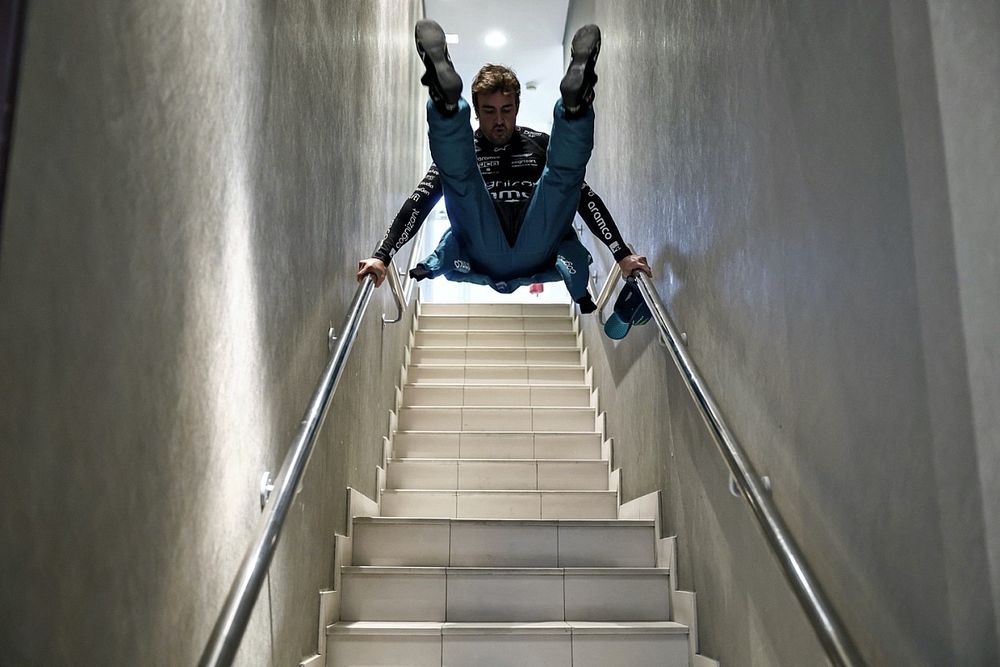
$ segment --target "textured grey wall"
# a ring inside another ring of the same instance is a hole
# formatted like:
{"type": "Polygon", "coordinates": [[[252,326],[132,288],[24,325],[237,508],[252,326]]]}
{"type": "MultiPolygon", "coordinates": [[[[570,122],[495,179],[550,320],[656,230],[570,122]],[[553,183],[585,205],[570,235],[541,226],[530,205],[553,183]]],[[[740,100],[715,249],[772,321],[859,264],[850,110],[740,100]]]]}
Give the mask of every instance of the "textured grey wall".
{"type": "MultiPolygon", "coordinates": [[[[964,3],[960,13],[945,1],[715,0],[573,2],[568,28],[595,18],[605,31],[599,74],[597,148],[587,179],[607,200],[631,243],[651,258],[661,294],[690,341],[689,348],[756,467],[773,480],[775,501],[871,665],[989,665],[998,663],[997,473],[997,246],[998,43],[997,5],[986,1],[964,3]]],[[[680,535],[680,583],[698,591],[704,652],[730,665],[822,665],[822,653],[743,503],[726,493],[727,472],[651,326],[613,343],[590,322],[587,331],[627,499],[662,487],[667,529],[680,535]]]]}
{"type": "MultiPolygon", "coordinates": [[[[418,2],[307,1],[303,3],[106,1],[69,5],[44,0],[30,3],[0,263],[0,568],[0,664],[175,665],[195,663],[260,515],[255,491],[260,472],[278,468],[327,356],[326,332],[331,322],[339,326],[354,290],[353,267],[372,250],[394,208],[423,172],[419,89],[410,31],[421,9],[418,2]]],[[[376,294],[272,568],[271,599],[263,592],[239,664],[291,664],[316,650],[317,590],[331,586],[333,533],[343,530],[346,484],[371,495],[394,383],[398,377],[404,326],[381,331],[378,316],[391,302],[385,288],[376,294]]]]}

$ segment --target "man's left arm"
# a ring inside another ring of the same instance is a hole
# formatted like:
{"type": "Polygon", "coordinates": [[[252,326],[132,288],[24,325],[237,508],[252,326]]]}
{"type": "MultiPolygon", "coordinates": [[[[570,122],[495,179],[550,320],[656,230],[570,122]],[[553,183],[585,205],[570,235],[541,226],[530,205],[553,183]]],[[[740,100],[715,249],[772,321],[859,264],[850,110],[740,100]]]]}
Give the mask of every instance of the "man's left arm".
{"type": "Polygon", "coordinates": [[[603,200],[592,190],[588,184],[584,183],[582,187],[578,212],[592,233],[607,246],[610,251],[626,276],[638,269],[651,276],[651,270],[644,256],[633,254],[625,243],[620,232],[603,200]]]}

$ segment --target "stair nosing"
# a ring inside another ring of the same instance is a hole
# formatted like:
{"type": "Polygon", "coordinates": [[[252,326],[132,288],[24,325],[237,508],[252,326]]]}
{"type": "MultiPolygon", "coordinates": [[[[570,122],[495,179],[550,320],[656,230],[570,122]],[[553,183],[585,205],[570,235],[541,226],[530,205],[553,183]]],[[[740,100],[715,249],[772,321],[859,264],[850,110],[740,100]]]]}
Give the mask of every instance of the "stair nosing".
{"type": "Polygon", "coordinates": [[[547,463],[570,464],[581,463],[585,464],[608,463],[602,459],[576,459],[526,458],[467,458],[445,457],[394,457],[387,459],[387,463],[398,462],[429,463],[510,463],[547,463]]]}
{"type": "Polygon", "coordinates": [[[536,329],[532,328],[520,329],[471,329],[467,328],[463,329],[456,328],[452,329],[445,328],[441,329],[435,329],[423,328],[419,327],[413,333],[445,333],[466,334],[470,333],[477,334],[554,334],[572,335],[576,336],[579,332],[572,329],[536,329]]]}
{"type": "MultiPolygon", "coordinates": [[[[403,385],[403,390],[410,387],[417,388],[422,388],[430,386],[437,388],[466,388],[470,386],[466,383],[451,381],[430,385],[420,382],[408,382],[403,385]]],[[[561,382],[557,384],[550,384],[544,386],[547,388],[570,389],[591,388],[587,383],[573,383],[561,382]]],[[[507,388],[511,385],[499,384],[480,384],[474,386],[477,388],[507,388]]]]}
{"type": "Polygon", "coordinates": [[[479,346],[457,345],[415,345],[410,348],[412,350],[433,349],[437,350],[446,349],[457,350],[476,349],[474,350],[486,349],[496,351],[509,351],[513,350],[520,351],[524,350],[553,351],[569,351],[567,350],[580,351],[579,347],[575,345],[571,346],[542,345],[536,346],[507,346],[489,345],[479,346]]]}
{"type": "Polygon", "coordinates": [[[602,435],[600,431],[452,431],[436,429],[432,430],[406,429],[396,429],[395,435],[414,433],[435,433],[441,435],[453,435],[457,433],[466,433],[470,435],[577,435],[602,435]]]}
{"type": "MultiPolygon", "coordinates": [[[[524,364],[511,362],[504,365],[507,368],[543,368],[548,369],[557,368],[561,370],[568,368],[574,368],[580,370],[585,370],[582,363],[572,366],[565,364],[524,364]]],[[[497,364],[485,364],[481,363],[469,364],[410,364],[409,368],[422,368],[426,367],[437,368],[495,368],[497,364]]]]}
{"type": "Polygon", "coordinates": [[[359,516],[352,519],[355,524],[366,524],[373,525],[382,523],[386,524],[395,523],[445,523],[443,522],[478,524],[495,524],[506,527],[519,524],[534,526],[589,527],[646,527],[655,528],[655,521],[642,519],[533,519],[499,518],[434,517],[417,517],[373,516],[363,517],[359,516]]]}
{"type": "Polygon", "coordinates": [[[385,575],[435,575],[439,574],[452,575],[515,576],[638,576],[661,577],[670,576],[669,568],[660,567],[523,567],[453,566],[426,566],[344,565],[340,567],[343,574],[385,575]]]}
{"type": "Polygon", "coordinates": [[[483,622],[371,621],[341,621],[326,626],[326,635],[365,635],[386,634],[409,635],[476,634],[540,634],[544,633],[594,635],[600,634],[617,635],[648,634],[677,635],[689,634],[690,630],[688,626],[672,621],[550,621],[528,622],[483,622]]]}
{"type": "Polygon", "coordinates": [[[385,488],[382,494],[391,492],[408,493],[469,493],[492,494],[511,494],[515,493],[526,494],[537,494],[541,493],[558,494],[567,494],[571,493],[588,494],[617,494],[617,491],[609,490],[595,490],[537,489],[444,489],[426,489],[402,487],[403,488],[385,488]]]}
{"type": "Polygon", "coordinates": [[[569,410],[597,410],[592,406],[563,406],[541,405],[421,405],[404,405],[400,405],[400,410],[405,409],[453,409],[496,410],[503,409],[507,410],[516,409],[541,409],[550,410],[554,409],[569,410]]]}

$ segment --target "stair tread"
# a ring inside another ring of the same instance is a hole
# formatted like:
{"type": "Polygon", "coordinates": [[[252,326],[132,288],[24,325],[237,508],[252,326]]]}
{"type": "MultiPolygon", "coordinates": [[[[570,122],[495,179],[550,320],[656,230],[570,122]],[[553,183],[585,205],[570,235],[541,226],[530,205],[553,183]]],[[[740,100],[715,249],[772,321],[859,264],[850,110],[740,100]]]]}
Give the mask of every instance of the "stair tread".
{"type": "MultiPolygon", "coordinates": [[[[568,313],[562,314],[527,313],[522,310],[522,313],[518,315],[508,314],[483,313],[472,314],[468,313],[464,314],[451,314],[427,312],[421,312],[417,318],[444,319],[453,319],[467,317],[485,319],[489,319],[508,320],[514,318],[536,318],[572,321],[573,317],[568,313]]],[[[467,304],[470,305],[482,306],[490,304],[467,304]]],[[[531,308],[535,306],[531,304],[523,304],[531,308]]]]}
{"type": "Polygon", "coordinates": [[[532,634],[536,633],[611,634],[688,634],[688,626],[672,621],[552,621],[528,622],[435,622],[413,621],[409,622],[393,621],[341,621],[327,627],[327,634],[466,634],[532,634]]]}
{"type": "Polygon", "coordinates": [[[400,407],[400,410],[414,409],[435,410],[451,410],[458,409],[481,410],[502,410],[506,411],[515,410],[527,410],[527,409],[544,411],[563,410],[570,410],[579,412],[586,411],[595,412],[597,408],[590,406],[560,406],[538,405],[447,405],[405,405],[400,407]]]}
{"type": "MultiPolygon", "coordinates": [[[[570,322],[574,319],[566,303],[566,312],[553,313],[549,312],[530,312],[538,307],[532,304],[522,304],[523,308],[517,314],[511,313],[481,312],[473,313],[467,311],[461,314],[432,312],[423,310],[417,315],[418,320],[426,318],[433,319],[438,319],[472,317],[477,318],[490,319],[532,318],[555,319],[564,319],[570,322]]],[[[492,309],[497,304],[460,304],[477,307],[488,307],[492,309]]],[[[423,309],[429,305],[433,308],[434,304],[424,304],[423,309]]]]}
{"type": "Polygon", "coordinates": [[[414,384],[407,384],[404,388],[426,389],[437,388],[478,388],[499,389],[516,388],[520,389],[531,388],[549,388],[570,389],[585,388],[590,390],[590,386],[582,382],[574,385],[566,385],[546,384],[542,381],[533,382],[513,380],[508,383],[499,383],[493,380],[488,384],[480,383],[474,380],[468,382],[456,383],[450,380],[445,383],[425,380],[414,384]]]}
{"type": "MultiPolygon", "coordinates": [[[[540,345],[536,346],[512,345],[498,345],[487,344],[483,345],[413,345],[410,350],[418,350],[427,349],[442,350],[447,349],[451,350],[482,349],[486,349],[494,351],[509,351],[514,350],[521,351],[525,350],[538,351],[565,351],[569,350],[578,351],[581,349],[576,345],[540,345]]],[[[490,365],[479,362],[477,365],[490,365]]],[[[551,366],[557,364],[546,364],[551,366]]]]}
{"type": "Polygon", "coordinates": [[[619,567],[615,566],[603,567],[504,567],[470,566],[387,566],[381,565],[351,566],[343,565],[341,569],[343,574],[366,574],[370,575],[389,574],[478,574],[496,576],[517,576],[522,575],[541,576],[586,575],[619,576],[625,575],[638,576],[652,576],[661,577],[669,575],[669,569],[662,567],[619,567]]]}
{"type": "Polygon", "coordinates": [[[511,464],[537,463],[574,464],[587,464],[608,463],[601,459],[562,459],[540,458],[465,458],[443,457],[401,457],[388,459],[388,462],[441,463],[488,463],[511,464]]]}
{"type": "Polygon", "coordinates": [[[564,319],[572,321],[574,317],[570,312],[568,303],[562,304],[536,304],[532,303],[510,304],[520,306],[520,314],[490,312],[496,307],[496,303],[471,303],[449,304],[423,303],[418,317],[476,317],[502,319],[509,319],[513,317],[542,317],[552,320],[559,320],[564,319]],[[456,315],[452,313],[440,313],[432,312],[442,305],[456,307],[471,306],[475,308],[488,308],[489,310],[479,313],[466,312],[460,315],[456,315]],[[555,305],[560,309],[566,310],[553,315],[551,311],[557,308],[547,308],[546,305],[551,306],[555,305]]]}
{"type": "Polygon", "coordinates": [[[459,433],[473,435],[539,435],[543,436],[562,435],[601,435],[597,430],[588,431],[571,431],[567,430],[553,431],[545,431],[541,432],[530,430],[504,431],[490,430],[453,430],[431,429],[397,429],[394,433],[399,434],[419,433],[426,434],[432,433],[437,434],[454,434],[459,433]]]}
{"type": "MultiPolygon", "coordinates": [[[[422,368],[427,367],[440,368],[444,367],[448,368],[487,369],[495,368],[498,364],[489,364],[481,362],[477,362],[470,364],[469,363],[436,363],[432,364],[422,363],[414,363],[409,365],[409,368],[422,368]]],[[[580,370],[584,368],[582,364],[577,364],[573,365],[567,364],[532,364],[511,362],[502,364],[506,368],[552,369],[564,370],[568,368],[574,368],[580,370]]]]}
{"type": "MultiPolygon", "coordinates": [[[[441,388],[467,388],[470,386],[465,382],[449,381],[430,383],[425,381],[410,383],[406,383],[402,388],[422,388],[426,387],[441,388]]],[[[543,385],[545,389],[570,389],[591,388],[586,383],[582,382],[575,383],[561,382],[543,385]]],[[[490,384],[478,384],[474,385],[474,389],[511,388],[511,385],[492,381],[490,384]]]]}
{"type": "MultiPolygon", "coordinates": [[[[554,364],[549,364],[545,366],[537,366],[533,364],[518,364],[518,366],[523,366],[529,368],[544,368],[549,369],[553,368],[570,369],[579,369],[580,365],[572,362],[568,362],[564,365],[554,364]]],[[[515,367],[513,364],[505,361],[498,361],[491,364],[479,364],[477,368],[503,368],[505,369],[515,367]]],[[[454,367],[460,367],[465,365],[459,364],[454,364],[449,361],[438,364],[434,363],[422,363],[421,367],[433,368],[454,367]]]]}
{"type": "Polygon", "coordinates": [[[628,519],[488,519],[433,517],[402,517],[381,516],[377,517],[355,517],[352,521],[356,524],[363,523],[367,524],[420,523],[441,523],[494,524],[498,526],[508,526],[522,524],[534,526],[544,526],[599,527],[619,526],[634,527],[655,527],[655,520],[628,519]]]}
{"type": "Polygon", "coordinates": [[[559,329],[540,329],[536,328],[518,329],[480,329],[458,328],[428,328],[418,327],[415,333],[450,333],[461,334],[465,333],[484,334],[519,334],[523,333],[534,334],[554,334],[575,335],[578,333],[571,328],[559,329]]]}
{"type": "Polygon", "coordinates": [[[525,489],[434,489],[408,488],[400,488],[392,489],[386,488],[384,493],[394,492],[417,493],[421,494],[426,493],[467,493],[490,494],[537,494],[541,493],[550,494],[568,494],[572,493],[581,494],[616,494],[616,491],[608,490],[591,490],[555,489],[551,490],[525,489]]]}
{"type": "Polygon", "coordinates": [[[591,406],[551,405],[468,405],[464,404],[460,405],[456,404],[439,405],[431,404],[405,404],[400,406],[400,410],[409,409],[446,409],[453,410],[457,409],[486,410],[518,410],[537,409],[549,411],[554,410],[570,410],[581,411],[588,410],[592,411],[597,409],[591,406]]]}
{"type": "Polygon", "coordinates": [[[432,430],[424,429],[426,430],[414,429],[404,430],[396,429],[395,435],[416,434],[430,434],[449,435],[460,434],[465,435],[488,436],[534,435],[549,436],[553,435],[574,436],[583,436],[587,435],[591,436],[600,435],[599,431],[570,431],[566,430],[554,431],[543,431],[539,432],[524,430],[498,431],[492,430],[488,431],[472,430],[442,430],[438,429],[432,430]]]}

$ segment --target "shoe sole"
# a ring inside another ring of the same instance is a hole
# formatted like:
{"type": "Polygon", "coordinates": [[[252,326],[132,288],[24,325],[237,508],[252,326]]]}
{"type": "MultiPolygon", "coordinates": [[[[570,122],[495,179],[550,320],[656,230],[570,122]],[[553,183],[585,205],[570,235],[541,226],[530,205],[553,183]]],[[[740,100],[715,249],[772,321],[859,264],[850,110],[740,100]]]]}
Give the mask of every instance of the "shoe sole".
{"type": "Polygon", "coordinates": [[[415,38],[418,54],[427,69],[427,73],[433,81],[434,86],[441,95],[447,105],[456,105],[461,94],[462,82],[447,54],[446,39],[443,29],[434,21],[425,19],[417,22],[415,30],[415,38]]]}
{"type": "Polygon", "coordinates": [[[560,85],[560,92],[565,106],[569,108],[575,108],[583,104],[587,86],[592,87],[596,80],[594,69],[601,45],[601,34],[599,28],[595,25],[588,25],[578,30],[573,39],[571,49],[571,61],[566,73],[560,85]]]}

